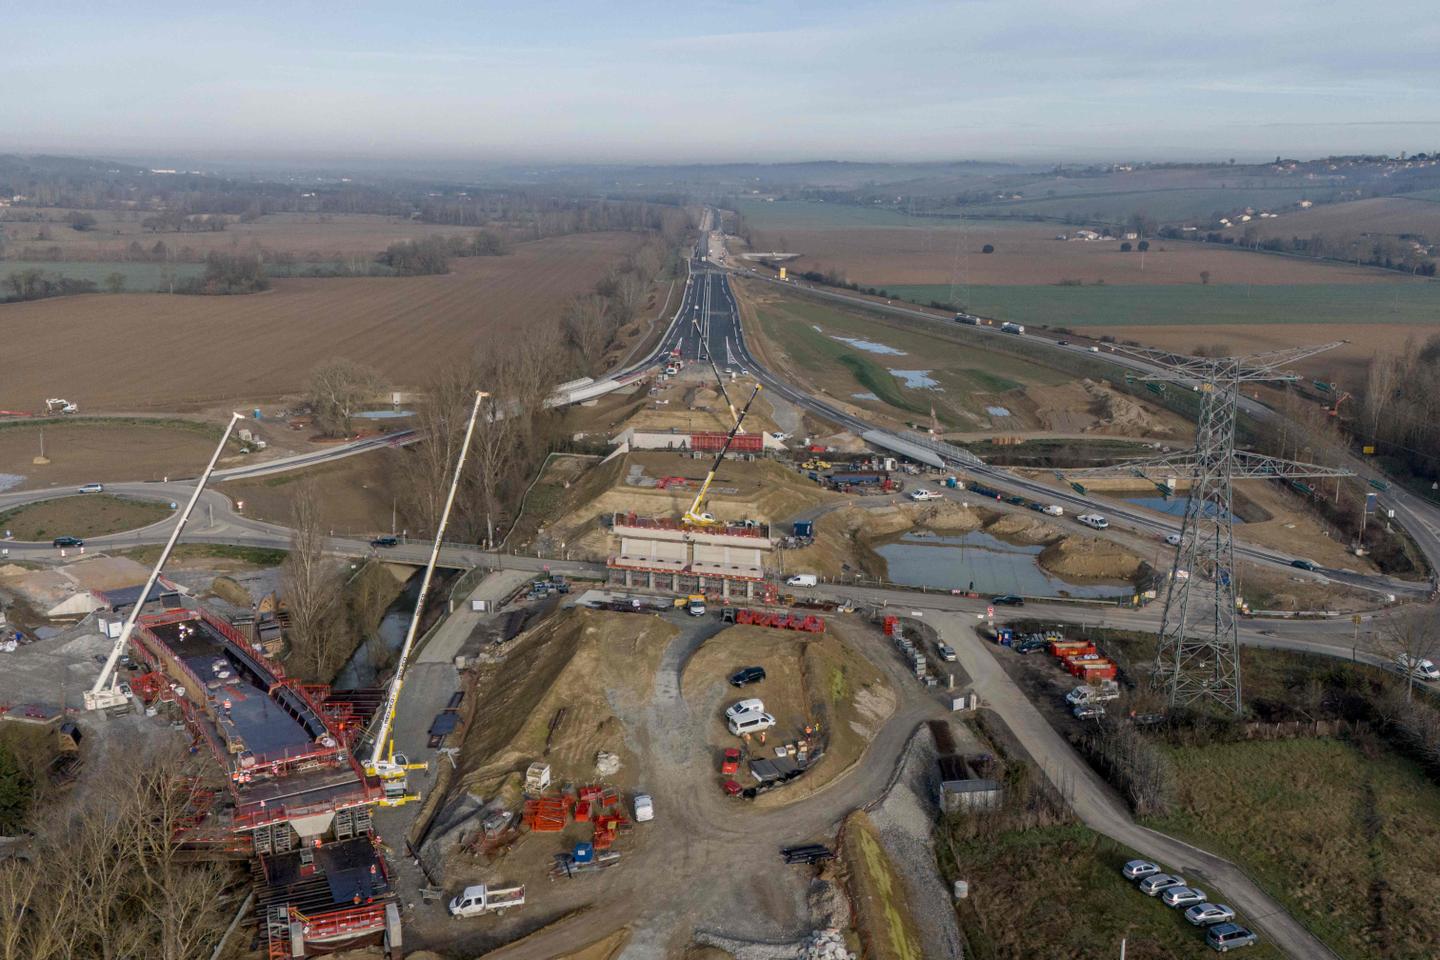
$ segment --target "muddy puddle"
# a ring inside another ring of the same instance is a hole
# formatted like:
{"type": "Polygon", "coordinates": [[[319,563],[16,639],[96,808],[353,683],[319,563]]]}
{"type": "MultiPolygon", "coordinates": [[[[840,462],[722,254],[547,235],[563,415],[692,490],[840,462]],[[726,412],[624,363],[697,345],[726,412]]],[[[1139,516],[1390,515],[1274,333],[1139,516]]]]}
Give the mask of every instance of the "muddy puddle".
{"type": "Polygon", "coordinates": [[[972,591],[988,594],[1010,593],[1028,596],[1058,596],[1084,598],[1111,598],[1128,596],[1132,586],[1122,582],[1074,582],[1051,574],[1040,567],[1038,561],[1043,546],[1011,544],[983,531],[972,531],[961,534],[939,535],[921,531],[905,534],[891,542],[877,545],[872,549],[886,562],[889,580],[902,585],[972,591]]]}
{"type": "MultiPolygon", "coordinates": [[[[1183,517],[1187,509],[1189,502],[1189,497],[1149,497],[1126,498],[1126,502],[1151,510],[1179,518],[1183,517]]],[[[1205,503],[1203,513],[1206,518],[1215,518],[1223,513],[1215,503],[1205,503]]],[[[1233,523],[1240,524],[1246,522],[1237,515],[1232,515],[1233,523]]]]}

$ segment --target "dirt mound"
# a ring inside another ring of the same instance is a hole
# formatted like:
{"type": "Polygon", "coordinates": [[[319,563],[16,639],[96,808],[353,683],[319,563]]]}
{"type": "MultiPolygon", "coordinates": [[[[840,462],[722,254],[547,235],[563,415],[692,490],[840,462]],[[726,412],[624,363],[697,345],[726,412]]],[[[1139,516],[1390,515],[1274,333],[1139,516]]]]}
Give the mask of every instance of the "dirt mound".
{"type": "Polygon", "coordinates": [[[1049,545],[1040,555],[1039,562],[1041,567],[1059,576],[1080,579],[1130,579],[1138,573],[1143,562],[1141,558],[1114,542],[1092,537],[1069,536],[1049,545]]]}
{"type": "Polygon", "coordinates": [[[876,667],[853,646],[851,631],[858,628],[838,616],[828,618],[830,630],[826,634],[810,635],[749,626],[731,627],[705,643],[687,665],[682,677],[682,691],[698,717],[704,718],[703,734],[718,754],[723,747],[742,746],[756,756],[769,756],[776,746],[794,741],[808,724],[817,726],[828,739],[825,756],[797,783],[759,798],[762,805],[787,804],[815,792],[855,763],[896,706],[897,696],[876,667]],[[766,738],[767,744],[741,744],[724,728],[723,709],[737,698],[727,679],[737,665],[758,664],[767,670],[766,680],[745,689],[744,695],[760,697],[777,722],[766,738]]]}
{"type": "Polygon", "coordinates": [[[1043,519],[1041,515],[1018,513],[1006,513],[986,524],[985,531],[995,536],[1021,543],[1040,544],[1049,544],[1063,537],[1063,532],[1051,523],[1043,519]]]}
{"type": "Polygon", "coordinates": [[[486,692],[462,747],[462,784],[471,791],[489,797],[507,777],[542,757],[551,764],[556,781],[593,781],[597,754],[603,751],[619,756],[622,764],[615,780],[620,783],[637,767],[627,742],[629,732],[614,711],[625,704],[641,705],[649,695],[661,654],[676,632],[673,627],[658,618],[576,609],[560,614],[519,638],[481,684],[486,692]]]}
{"type": "Polygon", "coordinates": [[[1095,410],[1101,422],[1096,432],[1112,433],[1133,436],[1169,436],[1175,433],[1172,425],[1154,414],[1135,400],[1104,387],[1085,381],[1087,389],[1095,399],[1095,410]]]}

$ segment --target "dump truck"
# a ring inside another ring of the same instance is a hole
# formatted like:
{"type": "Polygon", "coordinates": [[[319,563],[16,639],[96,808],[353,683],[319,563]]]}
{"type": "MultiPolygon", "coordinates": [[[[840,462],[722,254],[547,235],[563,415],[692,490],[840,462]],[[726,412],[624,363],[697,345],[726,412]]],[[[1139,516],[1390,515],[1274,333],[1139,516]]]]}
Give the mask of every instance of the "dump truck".
{"type": "Polygon", "coordinates": [[[478,916],[488,913],[502,913],[508,909],[525,905],[525,886],[521,885],[509,887],[491,888],[484,884],[467,886],[463,892],[451,900],[448,906],[451,916],[458,919],[478,916]]]}

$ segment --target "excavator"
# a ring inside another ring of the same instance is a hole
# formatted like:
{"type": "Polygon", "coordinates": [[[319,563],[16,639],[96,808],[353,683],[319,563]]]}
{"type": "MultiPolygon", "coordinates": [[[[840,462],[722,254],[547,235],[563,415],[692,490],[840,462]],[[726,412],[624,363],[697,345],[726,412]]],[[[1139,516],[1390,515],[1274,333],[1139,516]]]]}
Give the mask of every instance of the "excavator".
{"type": "Polygon", "coordinates": [[[735,422],[729,433],[693,502],[682,518],[683,523],[695,526],[710,526],[719,523],[713,515],[702,510],[710,486],[730,446],[741,427],[754,399],[761,390],[761,385],[757,382],[750,398],[735,417],[735,422]]]}

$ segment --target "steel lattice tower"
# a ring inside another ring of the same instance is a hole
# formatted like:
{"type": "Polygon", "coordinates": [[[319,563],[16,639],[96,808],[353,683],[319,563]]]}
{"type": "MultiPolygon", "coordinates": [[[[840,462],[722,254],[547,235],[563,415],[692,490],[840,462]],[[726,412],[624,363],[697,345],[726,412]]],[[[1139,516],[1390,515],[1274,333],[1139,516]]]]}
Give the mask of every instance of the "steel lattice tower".
{"type": "Polygon", "coordinates": [[[1154,369],[1138,379],[1179,383],[1198,391],[1199,401],[1195,447],[1191,453],[1121,462],[1114,466],[1067,472],[1067,476],[1146,475],[1161,471],[1190,479],[1189,495],[1165,593],[1165,604],[1154,667],[1157,683],[1163,686],[1172,707],[1208,702],[1238,713],[1241,708],[1241,675],[1239,657],[1232,504],[1232,480],[1348,476],[1350,471],[1268,457],[1234,449],[1241,383],[1297,380],[1298,376],[1278,371],[1281,366],[1337,346],[1339,342],[1318,347],[1294,349],[1246,357],[1192,357],[1145,349],[1119,348],[1154,369]]]}

